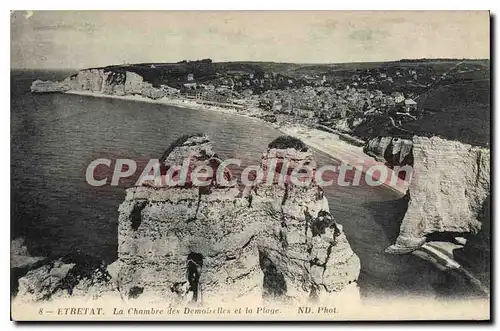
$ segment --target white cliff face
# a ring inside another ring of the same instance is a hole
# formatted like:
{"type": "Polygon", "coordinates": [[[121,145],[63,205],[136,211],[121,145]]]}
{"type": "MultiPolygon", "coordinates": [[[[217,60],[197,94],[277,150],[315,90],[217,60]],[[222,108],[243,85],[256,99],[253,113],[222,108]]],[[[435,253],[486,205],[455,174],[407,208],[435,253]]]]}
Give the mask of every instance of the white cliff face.
{"type": "Polygon", "coordinates": [[[31,92],[38,93],[62,92],[64,92],[70,89],[70,87],[64,82],[57,82],[49,81],[35,80],[32,84],[30,88],[31,92]]]}
{"type": "MultiPolygon", "coordinates": [[[[75,75],[68,78],[61,83],[50,82],[53,89],[56,83],[59,91],[65,91],[69,90],[82,91],[87,91],[121,96],[126,95],[141,95],[148,98],[157,99],[173,93],[172,90],[176,90],[167,86],[158,88],[149,83],[144,81],[143,77],[131,71],[117,72],[106,71],[105,69],[86,69],[80,71],[75,75]]],[[[33,85],[36,85],[41,92],[44,87],[42,83],[34,82],[33,85]]]]}
{"type": "Polygon", "coordinates": [[[142,90],[143,81],[143,77],[135,73],[127,71],[125,74],[124,90],[125,94],[129,95],[134,94],[141,94],[142,90]]]}
{"type": "Polygon", "coordinates": [[[95,297],[100,297],[107,294],[117,297],[119,296],[116,280],[111,274],[114,266],[111,264],[106,268],[98,261],[91,257],[74,255],[69,257],[69,255],[55,259],[44,259],[39,263],[35,263],[32,268],[25,270],[21,277],[18,278],[14,291],[16,296],[15,299],[18,302],[28,302],[49,300],[63,298],[76,297],[88,299],[95,297]]]}
{"type": "MultiPolygon", "coordinates": [[[[234,185],[222,186],[214,184],[204,188],[189,185],[170,187],[155,187],[153,182],[145,185],[127,190],[127,197],[120,207],[119,230],[119,260],[121,267],[118,275],[122,295],[130,297],[131,292],[138,291],[147,295],[159,295],[174,303],[201,302],[205,304],[251,300],[276,299],[294,302],[305,302],[312,298],[327,300],[339,292],[359,295],[355,282],[359,274],[359,260],[350,247],[340,225],[336,224],[328,211],[328,204],[320,188],[314,185],[306,188],[263,183],[243,193],[234,185]]],[[[206,136],[194,136],[179,142],[167,151],[160,161],[168,168],[181,164],[188,155],[193,162],[192,166],[203,164],[211,165],[220,163],[206,136]]],[[[290,149],[271,149],[264,154],[262,168],[266,166],[268,160],[277,157],[298,161],[312,158],[311,153],[290,149]]],[[[225,176],[230,179],[231,174],[226,171],[225,176]]]]}
{"type": "MultiPolygon", "coordinates": [[[[217,181],[217,177],[211,177],[208,186],[196,186],[188,174],[186,182],[164,187],[152,180],[144,181],[142,185],[128,189],[125,200],[119,207],[118,242],[118,260],[106,268],[99,262],[84,256],[70,256],[40,263],[19,277],[17,300],[34,301],[72,297],[108,296],[130,300],[160,300],[172,305],[182,306],[194,302],[208,305],[226,303],[232,304],[276,300],[293,304],[310,302],[331,303],[346,297],[352,302],[359,301],[359,291],[356,283],[360,269],[359,259],[351,249],[340,225],[335,222],[329,211],[328,203],[321,188],[314,184],[302,187],[286,181],[286,185],[266,181],[242,191],[228,170],[215,174],[224,177],[226,182],[217,181]]],[[[162,175],[189,160],[189,174],[195,168],[203,165],[216,170],[222,161],[214,152],[208,139],[205,135],[182,136],[160,158],[162,175]]],[[[260,166],[265,171],[276,171],[276,179],[281,170],[273,169],[271,162],[288,162],[292,166],[303,162],[315,164],[311,153],[306,147],[286,146],[269,148],[263,155],[260,166]]]]}
{"type": "MultiPolygon", "coordinates": [[[[242,198],[239,189],[234,185],[223,186],[212,184],[207,187],[194,186],[189,183],[172,187],[141,186],[127,190],[126,200],[120,205],[119,232],[119,250],[118,254],[121,265],[120,274],[121,292],[127,296],[135,289],[139,288],[147,295],[160,295],[168,301],[182,303],[190,301],[214,302],[244,300],[255,295],[261,289],[262,275],[259,265],[256,237],[263,227],[262,220],[249,210],[248,199],[242,198]]],[[[161,161],[167,169],[182,165],[185,159],[190,158],[190,170],[200,165],[210,166],[213,162],[220,163],[206,136],[193,136],[179,142],[162,157],[161,161]]]]}
{"type": "Polygon", "coordinates": [[[399,254],[411,252],[421,246],[425,241],[425,236],[434,232],[465,232],[476,233],[480,228],[478,217],[485,201],[490,192],[490,150],[436,137],[429,138],[414,136],[413,143],[414,174],[409,189],[409,202],[408,209],[402,222],[399,236],[394,244],[388,248],[386,252],[399,254]]]}
{"type": "Polygon", "coordinates": [[[78,72],[76,76],[72,76],[71,80],[72,84],[71,85],[72,89],[79,91],[84,91],[101,92],[104,76],[103,70],[99,69],[90,69],[88,70],[82,70],[78,72]]]}
{"type": "MultiPolygon", "coordinates": [[[[346,290],[350,287],[355,288],[350,293],[351,297],[359,295],[356,284],[360,269],[360,260],[352,250],[342,230],[342,226],[336,223],[329,212],[328,202],[321,188],[314,184],[302,187],[289,183],[285,186],[263,183],[252,190],[252,207],[267,210],[273,226],[261,242],[259,250],[264,266],[264,294],[275,294],[279,291],[290,300],[297,302],[304,302],[311,299],[328,301],[335,294],[346,290]]],[[[298,150],[291,148],[271,148],[262,158],[261,167],[267,171],[272,168],[270,163],[281,164],[287,161],[292,169],[297,164],[315,164],[310,150],[298,150]]],[[[279,177],[279,170],[275,173],[275,178],[279,177]]]]}
{"type": "Polygon", "coordinates": [[[45,81],[37,80],[32,83],[31,91],[37,93],[77,91],[85,91],[105,94],[122,96],[127,95],[139,95],[153,99],[158,99],[168,95],[177,94],[179,90],[163,85],[159,87],[154,87],[151,83],[144,81],[143,77],[136,73],[129,71],[116,72],[106,71],[106,69],[84,69],[60,82],[45,81]]]}

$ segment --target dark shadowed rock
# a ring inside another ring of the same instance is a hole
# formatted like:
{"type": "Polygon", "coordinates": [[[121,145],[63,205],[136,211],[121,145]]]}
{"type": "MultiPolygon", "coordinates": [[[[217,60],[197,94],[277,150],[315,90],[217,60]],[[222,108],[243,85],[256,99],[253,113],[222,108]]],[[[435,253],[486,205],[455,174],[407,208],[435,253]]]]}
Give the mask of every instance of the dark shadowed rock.
{"type": "Polygon", "coordinates": [[[269,149],[286,149],[291,148],[301,152],[306,152],[308,149],[307,145],[304,144],[301,140],[291,136],[280,136],[270,143],[268,146],[269,149]]]}
{"type": "Polygon", "coordinates": [[[99,260],[90,256],[78,252],[60,258],[50,259],[30,270],[24,275],[18,279],[18,287],[17,296],[20,300],[27,301],[39,301],[72,296],[85,297],[98,297],[105,293],[113,292],[116,290],[112,278],[104,264],[99,260]]]}

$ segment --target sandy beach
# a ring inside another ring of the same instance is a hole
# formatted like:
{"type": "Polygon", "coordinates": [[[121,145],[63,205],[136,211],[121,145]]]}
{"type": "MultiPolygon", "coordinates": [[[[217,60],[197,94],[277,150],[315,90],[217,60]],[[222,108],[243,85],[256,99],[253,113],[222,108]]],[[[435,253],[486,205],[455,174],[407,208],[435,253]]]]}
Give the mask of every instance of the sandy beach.
{"type": "MultiPolygon", "coordinates": [[[[261,120],[251,116],[252,113],[244,114],[240,112],[234,108],[226,108],[208,105],[201,104],[197,102],[191,100],[176,98],[169,98],[165,97],[158,99],[153,99],[145,97],[138,95],[122,95],[124,96],[105,94],[96,92],[82,91],[66,91],[65,94],[72,94],[86,96],[100,97],[133,101],[144,102],[156,104],[160,104],[170,106],[186,108],[205,111],[214,111],[252,118],[256,120],[261,120]]],[[[258,112],[257,108],[255,112],[258,112]]]]}
{"type": "MultiPolygon", "coordinates": [[[[363,152],[363,147],[351,144],[342,139],[336,134],[298,124],[277,125],[252,116],[260,113],[259,109],[240,111],[234,109],[200,104],[194,101],[181,99],[163,98],[155,100],[143,97],[138,95],[132,96],[126,96],[108,95],[99,93],[83,91],[69,91],[65,93],[87,96],[101,97],[134,101],[152,103],[204,111],[213,111],[240,116],[269,125],[286,134],[292,136],[301,140],[311,147],[326,154],[339,161],[348,164],[365,173],[371,166],[384,166],[383,163],[377,161],[363,152]]],[[[447,242],[436,241],[436,242],[427,243],[411,254],[428,261],[440,269],[443,270],[450,268],[462,273],[463,267],[455,260],[452,253],[454,249],[463,247],[463,245],[459,245],[447,242]]],[[[389,176],[383,185],[401,196],[405,194],[409,186],[409,182],[398,178],[394,175],[392,170],[387,168],[389,176]],[[390,182],[389,178],[397,178],[397,181],[390,182]]],[[[480,282],[471,274],[465,271],[465,277],[470,279],[475,284],[479,284],[479,289],[483,289],[480,282]]],[[[372,177],[378,179],[376,172],[372,177]]]]}
{"type": "MultiPolygon", "coordinates": [[[[261,122],[273,127],[287,135],[292,136],[301,140],[309,146],[327,154],[333,158],[353,167],[365,173],[373,166],[383,166],[383,163],[378,162],[371,157],[365,154],[362,147],[350,144],[343,140],[336,134],[298,124],[290,125],[278,125],[267,122],[254,116],[260,113],[260,109],[247,109],[244,113],[234,108],[227,108],[201,104],[191,100],[168,98],[152,99],[137,95],[127,95],[123,96],[104,94],[95,92],[81,91],[68,91],[64,93],[86,96],[100,97],[125,100],[158,104],[204,111],[213,111],[230,114],[261,122]]],[[[409,182],[398,178],[391,169],[387,168],[388,176],[383,185],[399,194],[404,195],[408,187],[409,182]]],[[[372,176],[375,180],[379,180],[379,175],[376,171],[372,176]]]]}

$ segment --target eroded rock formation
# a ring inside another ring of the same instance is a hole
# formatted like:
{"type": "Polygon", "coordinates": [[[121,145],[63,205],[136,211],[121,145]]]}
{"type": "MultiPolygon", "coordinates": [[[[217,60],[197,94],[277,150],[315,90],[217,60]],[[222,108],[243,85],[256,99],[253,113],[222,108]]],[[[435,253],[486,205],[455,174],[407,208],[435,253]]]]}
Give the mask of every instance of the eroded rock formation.
{"type": "Polygon", "coordinates": [[[145,81],[142,76],[136,73],[128,71],[108,71],[104,69],[84,69],[60,82],[45,81],[37,80],[32,83],[31,91],[40,93],[49,92],[84,91],[120,96],[129,95],[139,95],[153,99],[158,99],[165,96],[178,93],[177,89],[164,85],[157,87],[145,81]]]}
{"type": "Polygon", "coordinates": [[[11,247],[10,256],[11,268],[21,268],[28,267],[37,263],[45,259],[42,257],[35,257],[30,255],[24,239],[20,237],[11,241],[11,247]]]}
{"type": "MultiPolygon", "coordinates": [[[[119,232],[120,289],[126,296],[140,288],[141,295],[160,293],[174,302],[201,301],[205,303],[268,297],[299,301],[308,300],[312,297],[323,297],[346,289],[349,284],[357,290],[355,283],[359,273],[359,259],[350,248],[340,225],[336,224],[328,211],[328,204],[320,188],[316,186],[300,187],[288,184],[281,187],[275,183],[261,183],[242,193],[237,184],[220,185],[213,181],[206,187],[193,186],[189,180],[185,185],[169,187],[155,187],[153,181],[127,190],[127,197],[120,207],[119,232]]],[[[190,169],[200,165],[212,167],[222,162],[213,151],[207,138],[201,135],[184,138],[176,142],[161,159],[165,167],[163,173],[176,166],[180,166],[186,158],[190,159],[190,169]]],[[[305,145],[298,150],[291,145],[270,149],[263,155],[261,167],[266,168],[270,160],[312,161],[312,155],[305,145]]],[[[230,179],[232,174],[225,172],[226,179],[230,179]]]]}
{"type": "Polygon", "coordinates": [[[45,81],[39,80],[35,80],[32,84],[30,88],[31,92],[38,93],[64,92],[70,89],[70,86],[69,86],[64,82],[45,81]]]}
{"type": "MultiPolygon", "coordinates": [[[[265,182],[252,188],[252,208],[268,210],[268,221],[272,226],[265,229],[265,235],[259,243],[259,252],[264,273],[264,294],[277,294],[276,291],[280,291],[288,297],[302,302],[306,298],[322,300],[334,293],[354,287],[360,270],[360,262],[347,241],[341,225],[335,222],[329,211],[328,202],[321,188],[313,183],[305,186],[295,185],[290,180],[291,172],[287,171],[288,176],[283,185],[275,185],[283,172],[284,164],[289,163],[289,170],[301,165],[311,165],[315,171],[313,154],[301,141],[290,137],[280,137],[270,144],[270,149],[262,156],[261,167],[266,174],[272,169],[276,169],[273,183],[265,182]]],[[[314,173],[310,173],[305,177],[314,178],[314,173]]]]}
{"type": "Polygon", "coordinates": [[[415,136],[413,142],[414,173],[409,188],[409,200],[408,209],[402,222],[399,236],[394,244],[386,250],[390,253],[402,254],[410,252],[421,246],[425,241],[425,237],[431,233],[440,232],[477,233],[481,226],[478,218],[483,208],[484,203],[490,192],[490,150],[436,137],[427,138],[415,136]]]}
{"type": "Polygon", "coordinates": [[[328,203],[321,188],[316,185],[295,185],[291,178],[291,171],[297,165],[311,165],[313,179],[314,161],[311,151],[299,140],[289,137],[281,137],[272,142],[262,157],[260,168],[266,175],[264,181],[243,188],[228,168],[219,168],[223,160],[213,151],[210,141],[204,134],[180,137],[160,158],[161,181],[147,178],[140,185],[127,189],[125,201],[119,207],[118,260],[106,268],[95,260],[79,255],[45,261],[20,277],[18,283],[18,296],[25,300],[35,301],[74,296],[101,296],[109,294],[129,300],[140,298],[155,298],[174,305],[182,305],[195,302],[204,304],[253,300],[282,300],[292,304],[314,300],[324,302],[342,295],[349,296],[350,301],[360,298],[356,282],[360,269],[359,259],[352,251],[340,225],[335,222],[329,211],[328,203]],[[200,186],[191,174],[201,167],[213,169],[213,175],[205,176],[206,185],[200,186]],[[184,163],[188,165],[184,182],[181,169],[184,163]]]}
{"type": "Polygon", "coordinates": [[[377,160],[377,161],[384,162],[390,167],[398,166],[413,165],[413,157],[412,150],[413,144],[412,140],[385,136],[373,138],[368,140],[364,147],[363,151],[377,160]]]}
{"type": "MultiPolygon", "coordinates": [[[[248,200],[241,197],[238,187],[234,184],[224,186],[213,183],[204,187],[194,185],[189,178],[186,183],[168,187],[155,187],[153,182],[147,182],[142,186],[128,189],[126,199],[120,206],[119,231],[119,260],[122,266],[120,277],[121,289],[127,296],[133,288],[141,288],[145,293],[160,294],[172,301],[201,300],[202,296],[209,298],[219,294],[242,296],[252,293],[259,284],[261,277],[258,265],[258,251],[254,240],[260,228],[264,226],[258,218],[252,219],[248,213],[248,200]]],[[[201,135],[180,138],[160,159],[165,171],[179,167],[188,159],[190,172],[198,166],[212,166],[220,163],[207,138],[201,135]]]]}
{"type": "Polygon", "coordinates": [[[53,299],[73,297],[91,298],[100,297],[107,293],[118,297],[116,278],[116,264],[111,264],[106,267],[100,261],[93,257],[79,253],[75,253],[63,257],[39,260],[39,263],[33,264],[30,268],[18,269],[11,275],[13,283],[12,291],[17,300],[28,302],[53,299]]]}

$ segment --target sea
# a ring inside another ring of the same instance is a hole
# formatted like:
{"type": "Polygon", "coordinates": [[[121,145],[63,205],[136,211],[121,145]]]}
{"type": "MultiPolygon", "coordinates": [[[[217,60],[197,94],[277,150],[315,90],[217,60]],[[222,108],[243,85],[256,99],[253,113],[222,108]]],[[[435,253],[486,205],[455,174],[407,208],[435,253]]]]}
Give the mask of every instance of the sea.
{"type": "MultiPolygon", "coordinates": [[[[118,186],[107,185],[99,187],[90,186],[84,178],[88,164],[97,158],[141,160],[160,157],[164,150],[176,139],[185,134],[206,133],[212,141],[215,151],[223,158],[240,158],[245,165],[257,165],[268,144],[282,133],[264,122],[230,114],[186,109],[134,101],[55,93],[37,94],[30,93],[30,84],[36,79],[63,79],[74,72],[64,71],[12,70],[11,78],[11,238],[24,237],[31,255],[38,256],[57,256],[79,251],[112,263],[117,257],[117,236],[118,206],[125,198],[125,189],[131,185],[130,181],[121,182],[118,186]]],[[[350,245],[361,260],[361,271],[358,281],[362,297],[368,298],[409,296],[435,299],[461,297],[465,294],[430,263],[412,255],[390,255],[383,252],[396,239],[404,210],[404,204],[394,191],[383,187],[359,186],[332,186],[325,189],[332,215],[342,225],[350,245]]],[[[339,164],[334,156],[314,151],[318,164],[339,164]]]]}

